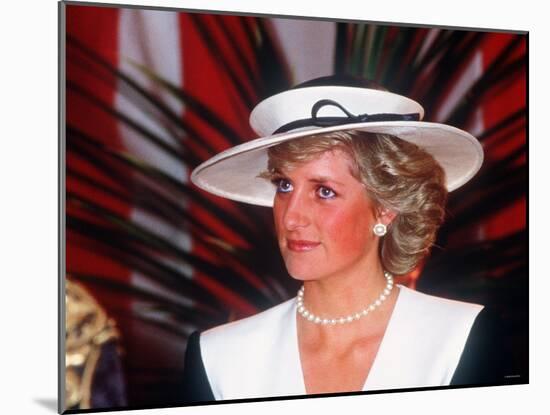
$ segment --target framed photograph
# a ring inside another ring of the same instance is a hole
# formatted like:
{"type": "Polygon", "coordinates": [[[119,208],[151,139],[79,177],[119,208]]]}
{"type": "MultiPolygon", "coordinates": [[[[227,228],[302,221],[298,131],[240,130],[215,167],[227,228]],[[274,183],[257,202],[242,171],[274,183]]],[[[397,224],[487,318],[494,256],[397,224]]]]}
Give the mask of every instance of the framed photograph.
{"type": "Polygon", "coordinates": [[[529,384],[529,299],[527,209],[528,168],[527,91],[528,33],[491,29],[213,11],[60,1],[59,5],[61,230],[59,411],[68,413],[254,402],[494,386],[529,384]]]}

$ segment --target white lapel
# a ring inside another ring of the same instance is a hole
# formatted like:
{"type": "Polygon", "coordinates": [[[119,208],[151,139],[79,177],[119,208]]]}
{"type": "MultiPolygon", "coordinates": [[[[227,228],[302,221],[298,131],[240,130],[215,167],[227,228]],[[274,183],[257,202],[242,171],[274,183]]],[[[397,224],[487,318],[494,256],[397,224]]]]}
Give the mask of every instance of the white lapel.
{"type": "Polygon", "coordinates": [[[305,391],[298,349],[295,314],[295,299],[291,299],[270,309],[248,318],[213,328],[201,334],[200,342],[202,358],[209,381],[216,399],[236,399],[296,395],[304,395],[305,391]]]}
{"type": "Polygon", "coordinates": [[[448,385],[456,368],[474,320],[484,306],[450,300],[421,293],[400,285],[400,293],[377,355],[363,389],[364,391],[448,385]]]}

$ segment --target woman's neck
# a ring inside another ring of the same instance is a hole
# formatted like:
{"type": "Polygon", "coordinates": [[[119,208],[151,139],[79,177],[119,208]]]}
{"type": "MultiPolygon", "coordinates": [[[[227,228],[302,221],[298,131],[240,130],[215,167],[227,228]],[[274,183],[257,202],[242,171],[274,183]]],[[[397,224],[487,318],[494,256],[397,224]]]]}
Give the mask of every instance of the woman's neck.
{"type": "Polygon", "coordinates": [[[321,279],[304,281],[304,295],[303,299],[305,307],[314,314],[322,318],[335,318],[350,315],[362,310],[378,299],[380,295],[386,287],[387,283],[382,265],[378,263],[373,266],[361,268],[353,272],[349,272],[339,275],[327,276],[321,279]]]}

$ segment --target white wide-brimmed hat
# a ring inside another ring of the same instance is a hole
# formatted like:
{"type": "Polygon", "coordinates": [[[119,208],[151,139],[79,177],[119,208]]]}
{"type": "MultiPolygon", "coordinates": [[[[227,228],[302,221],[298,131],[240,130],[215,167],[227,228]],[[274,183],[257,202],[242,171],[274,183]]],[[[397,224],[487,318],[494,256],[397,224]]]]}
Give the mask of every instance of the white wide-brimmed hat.
{"type": "MultiPolygon", "coordinates": [[[[348,86],[339,84],[321,85],[311,81],[272,96],[260,102],[253,110],[250,116],[250,125],[260,137],[228,149],[209,159],[195,168],[191,175],[192,182],[204,190],[229,199],[262,206],[272,206],[275,193],[275,185],[257,175],[267,170],[267,148],[283,142],[302,137],[339,131],[353,130],[392,135],[417,145],[432,155],[445,171],[447,190],[452,191],[465,183],[477,173],[483,161],[483,150],[477,139],[467,132],[448,125],[421,121],[424,114],[422,106],[409,98],[386,91],[358,86],[348,86]]],[[[325,84],[329,78],[320,78],[325,84]]]]}

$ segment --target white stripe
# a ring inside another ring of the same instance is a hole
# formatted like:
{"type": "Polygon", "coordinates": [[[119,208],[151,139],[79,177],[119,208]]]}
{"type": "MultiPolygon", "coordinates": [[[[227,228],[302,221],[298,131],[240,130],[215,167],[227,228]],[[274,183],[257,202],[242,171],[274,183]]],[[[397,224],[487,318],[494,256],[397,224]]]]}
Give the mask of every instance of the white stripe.
{"type": "MultiPolygon", "coordinates": [[[[144,65],[155,73],[179,87],[182,87],[182,57],[178,13],[166,11],[127,9],[121,9],[119,25],[119,68],[175,112],[178,116],[182,115],[183,105],[134,67],[131,61],[144,65]]],[[[182,182],[187,182],[187,169],[183,164],[145,140],[137,133],[121,123],[119,127],[123,143],[127,150],[138,158],[142,159],[182,182]]],[[[142,100],[126,88],[123,83],[119,83],[115,101],[116,109],[142,124],[167,143],[174,145],[182,138],[174,138],[162,124],[162,117],[142,100]]],[[[132,221],[153,233],[170,241],[181,250],[190,251],[192,245],[190,235],[183,229],[183,218],[181,228],[170,225],[161,219],[135,207],[130,214],[132,221]]],[[[133,272],[131,278],[133,285],[156,293],[179,303],[189,305],[190,299],[183,298],[182,294],[168,290],[138,272],[133,272]]],[[[191,267],[183,262],[159,256],[158,260],[174,267],[187,275],[191,274],[191,267]]],[[[167,316],[155,310],[151,310],[146,313],[153,319],[164,320],[167,316]]],[[[183,207],[185,203],[157,186],[157,190],[183,207]]],[[[143,304],[134,301],[132,308],[143,310],[143,304]]]]}
{"type": "Polygon", "coordinates": [[[414,59],[414,65],[416,66],[424,57],[428,50],[433,44],[435,40],[441,31],[441,29],[435,28],[431,28],[424,39],[423,43],[418,53],[414,59]]]}
{"type": "MultiPolygon", "coordinates": [[[[444,122],[448,117],[459,102],[470,88],[481,76],[483,72],[483,65],[482,52],[478,50],[473,56],[470,62],[466,66],[459,78],[454,84],[452,89],[443,103],[437,110],[437,112],[434,117],[436,122],[444,122]]],[[[479,120],[482,121],[481,117],[479,120]]]]}
{"type": "MultiPolygon", "coordinates": [[[[137,62],[144,65],[162,77],[178,86],[182,85],[181,51],[179,37],[178,14],[174,12],[128,9],[122,9],[120,14],[119,43],[120,58],[119,63],[120,69],[129,75],[148,91],[154,94],[178,114],[182,114],[182,105],[174,98],[131,65],[130,60],[137,62]]],[[[121,124],[120,128],[123,142],[131,153],[161,168],[167,173],[179,180],[186,180],[187,174],[186,169],[172,157],[159,150],[153,145],[143,140],[138,134],[121,124]]],[[[176,140],[170,136],[159,122],[158,114],[148,114],[149,109],[137,104],[136,97],[120,84],[115,99],[115,105],[117,109],[143,124],[168,143],[175,144],[176,140]]]]}
{"type": "Polygon", "coordinates": [[[283,54],[286,58],[293,78],[293,83],[297,84],[313,78],[329,75],[333,73],[333,64],[335,47],[336,31],[336,24],[333,22],[275,18],[271,20],[273,24],[275,39],[282,49],[283,54]]]}

